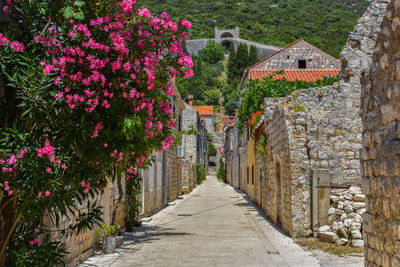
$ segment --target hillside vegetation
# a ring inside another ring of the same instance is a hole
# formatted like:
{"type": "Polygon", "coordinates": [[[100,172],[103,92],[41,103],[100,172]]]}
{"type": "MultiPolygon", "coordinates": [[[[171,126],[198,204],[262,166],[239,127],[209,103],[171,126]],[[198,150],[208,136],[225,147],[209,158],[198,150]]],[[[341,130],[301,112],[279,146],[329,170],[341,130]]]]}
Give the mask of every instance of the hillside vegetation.
{"type": "Polygon", "coordinates": [[[193,23],[190,39],[203,38],[214,38],[214,25],[221,29],[228,28],[240,27],[240,37],[246,39],[265,44],[284,46],[300,38],[304,39],[337,58],[346,41],[349,33],[353,28],[359,18],[370,2],[366,0],[244,0],[240,1],[230,0],[138,0],[138,5],[148,6],[151,12],[158,14],[162,11],[166,11],[172,16],[180,19],[187,18],[193,23]],[[216,24],[212,23],[215,18],[216,24]]]}

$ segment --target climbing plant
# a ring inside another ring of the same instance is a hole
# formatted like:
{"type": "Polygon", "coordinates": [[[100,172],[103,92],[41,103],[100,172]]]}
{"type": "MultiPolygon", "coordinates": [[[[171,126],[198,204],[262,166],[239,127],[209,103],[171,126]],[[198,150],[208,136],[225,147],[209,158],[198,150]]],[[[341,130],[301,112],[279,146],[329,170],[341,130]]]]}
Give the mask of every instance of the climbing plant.
{"type": "Polygon", "coordinates": [[[242,133],[245,130],[252,115],[253,114],[258,111],[263,110],[264,98],[269,97],[284,97],[289,95],[295,91],[298,90],[315,87],[320,87],[330,85],[338,81],[338,77],[329,77],[313,82],[308,82],[299,80],[295,81],[289,81],[284,78],[284,70],[275,72],[261,80],[250,80],[248,85],[244,86],[249,89],[241,94],[242,101],[240,106],[238,115],[239,119],[238,127],[242,133]],[[275,75],[282,75],[281,78],[276,79],[275,75]]]}

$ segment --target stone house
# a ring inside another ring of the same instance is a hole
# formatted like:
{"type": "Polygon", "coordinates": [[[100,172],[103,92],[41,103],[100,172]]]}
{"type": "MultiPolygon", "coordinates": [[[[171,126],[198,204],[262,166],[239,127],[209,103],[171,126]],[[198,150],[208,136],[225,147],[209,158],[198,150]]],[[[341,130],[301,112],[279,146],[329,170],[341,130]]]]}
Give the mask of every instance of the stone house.
{"type": "Polygon", "coordinates": [[[195,136],[193,135],[183,135],[182,142],[183,156],[182,183],[182,189],[185,193],[189,192],[194,188],[196,179],[195,174],[192,169],[195,168],[196,163],[200,163],[205,169],[207,174],[208,168],[208,136],[206,126],[203,120],[201,120],[199,113],[196,109],[189,104],[185,103],[185,109],[183,112],[183,130],[188,130],[189,126],[193,126],[200,134],[195,136]]]}
{"type": "Polygon", "coordinates": [[[294,42],[256,63],[247,69],[335,69],[340,68],[340,61],[331,56],[325,52],[314,46],[302,39],[299,39],[294,42]]]}
{"type": "MultiPolygon", "coordinates": [[[[242,150],[240,161],[241,171],[239,188],[249,194],[249,197],[259,205],[267,216],[291,236],[301,235],[306,236],[313,235],[335,243],[340,235],[342,243],[346,232],[351,232],[352,246],[363,246],[362,234],[364,227],[362,218],[369,218],[365,213],[365,196],[361,192],[360,154],[362,130],[361,121],[359,114],[361,89],[361,81],[368,77],[370,62],[379,26],[386,11],[387,0],[375,0],[359,20],[341,54],[342,63],[339,83],[321,88],[312,88],[295,92],[290,96],[282,98],[266,98],[264,102],[264,129],[260,126],[259,131],[267,138],[263,153],[252,152],[259,132],[252,138],[245,131],[237,144],[242,150]],[[293,108],[301,106],[300,110],[293,108]],[[252,178],[254,172],[256,177],[252,178]]],[[[244,77],[252,72],[256,69],[248,69],[244,77]]],[[[374,131],[379,129],[375,126],[374,131]]]]}
{"type": "Polygon", "coordinates": [[[197,110],[199,114],[201,119],[204,120],[206,127],[207,131],[209,134],[213,134],[214,132],[214,111],[213,106],[193,106],[191,100],[189,100],[189,105],[196,109],[197,110]]]}

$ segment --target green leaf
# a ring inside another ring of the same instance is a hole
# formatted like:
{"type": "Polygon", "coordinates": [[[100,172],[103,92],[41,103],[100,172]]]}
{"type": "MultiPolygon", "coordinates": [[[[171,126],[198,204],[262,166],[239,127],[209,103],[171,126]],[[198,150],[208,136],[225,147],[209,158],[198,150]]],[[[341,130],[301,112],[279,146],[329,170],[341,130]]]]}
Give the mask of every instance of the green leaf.
{"type": "Polygon", "coordinates": [[[75,15],[73,10],[72,7],[68,7],[64,8],[62,12],[63,12],[64,17],[67,19],[71,19],[75,15]]]}
{"type": "Polygon", "coordinates": [[[79,11],[78,13],[74,13],[74,18],[78,20],[84,20],[85,16],[84,18],[84,14],[83,11],[79,11]]]}
{"type": "Polygon", "coordinates": [[[77,1],[74,2],[74,5],[78,7],[81,7],[85,5],[85,2],[77,0],[77,1]]]}

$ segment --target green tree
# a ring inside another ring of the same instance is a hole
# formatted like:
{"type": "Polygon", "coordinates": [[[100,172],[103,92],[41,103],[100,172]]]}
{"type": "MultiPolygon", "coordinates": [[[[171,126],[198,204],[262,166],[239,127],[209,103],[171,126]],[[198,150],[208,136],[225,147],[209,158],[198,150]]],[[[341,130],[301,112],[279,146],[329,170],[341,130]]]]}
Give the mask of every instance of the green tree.
{"type": "Polygon", "coordinates": [[[250,48],[248,64],[250,66],[258,62],[259,60],[257,53],[257,50],[255,46],[253,45],[251,45],[250,48]]]}
{"type": "Polygon", "coordinates": [[[229,55],[228,63],[227,65],[228,79],[231,80],[235,77],[235,69],[236,51],[233,43],[232,41],[230,42],[229,55]]]}
{"type": "Polygon", "coordinates": [[[224,59],[224,47],[220,44],[210,39],[207,43],[206,47],[199,52],[199,55],[204,62],[211,64],[215,64],[224,59]]]}

